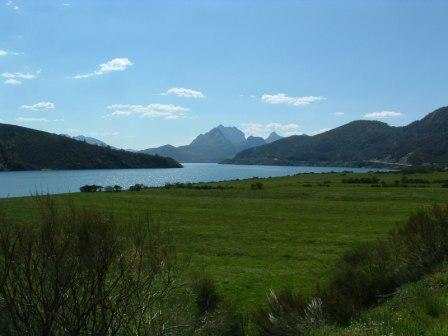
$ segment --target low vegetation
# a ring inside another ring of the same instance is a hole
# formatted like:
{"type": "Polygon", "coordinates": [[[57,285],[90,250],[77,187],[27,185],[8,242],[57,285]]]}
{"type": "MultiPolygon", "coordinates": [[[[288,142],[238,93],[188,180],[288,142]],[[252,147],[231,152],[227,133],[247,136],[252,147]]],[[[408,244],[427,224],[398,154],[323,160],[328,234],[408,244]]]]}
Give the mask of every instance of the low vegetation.
{"type": "Polygon", "coordinates": [[[191,287],[179,281],[176,257],[169,234],[163,230],[147,216],[143,218],[134,218],[126,224],[126,233],[118,224],[112,215],[58,204],[50,197],[38,197],[35,201],[37,215],[31,223],[19,224],[12,222],[5,216],[0,216],[0,335],[116,335],[120,336],[161,335],[243,335],[245,328],[243,318],[221,298],[212,279],[203,276],[193,281],[191,287]]]}
{"type": "MultiPolygon", "coordinates": [[[[400,185],[395,188],[377,189],[366,183],[342,183],[347,178],[376,178],[388,184],[404,180],[402,173],[375,173],[356,175],[347,173],[305,174],[291,177],[211,183],[203,184],[224,189],[179,187],[141,188],[139,192],[100,192],[55,196],[44,202],[50,211],[32,207],[35,198],[4,199],[0,201],[0,208],[4,210],[4,237],[20,237],[16,257],[25,265],[41,265],[36,261],[45,257],[43,223],[57,223],[60,245],[68,248],[62,252],[52,253],[49,277],[44,289],[56,281],[52,265],[68,258],[69,271],[58,265],[63,274],[78,268],[81,287],[88,283],[86,274],[94,274],[89,265],[76,265],[89,258],[82,254],[90,252],[87,248],[80,252],[81,233],[88,238],[83,244],[117,246],[117,255],[126,256],[138,252],[150,236],[159,241],[150,252],[164,251],[169,267],[161,269],[149,290],[158,291],[169,268],[170,286],[155,306],[160,317],[146,334],[152,335],[157,329],[160,335],[309,335],[330,332],[336,335],[369,335],[367,329],[360,333],[348,333],[371,311],[380,309],[383,302],[395,299],[404,287],[439,269],[444,262],[448,251],[448,210],[446,206],[448,191],[441,187],[448,176],[446,172],[406,174],[408,184],[425,182],[426,187],[418,190],[400,185]],[[153,225],[155,221],[139,220],[149,209],[161,226],[153,225]],[[31,246],[35,260],[31,263],[25,259],[25,246],[31,246]],[[135,233],[146,223],[154,230],[145,235],[135,233]],[[258,182],[263,185],[254,192],[252,185],[258,182]],[[116,237],[117,245],[107,243],[112,237],[116,237]],[[98,237],[103,230],[112,234],[98,237]],[[97,209],[91,213],[82,209],[97,209]]],[[[124,267],[132,267],[124,273],[131,279],[135,271],[135,258],[128,266],[113,256],[105,278],[118,276],[111,271],[124,267]]],[[[18,295],[27,291],[24,281],[8,277],[9,295],[18,295]]],[[[444,316],[436,303],[429,302],[436,322],[444,316]]],[[[21,312],[26,295],[18,300],[5,300],[21,307],[2,311],[21,312]]],[[[32,274],[35,269],[19,268],[17,263],[11,275],[32,274]]],[[[119,330],[118,335],[145,335],[119,330]]],[[[112,310],[114,299],[102,299],[112,310]]],[[[79,310],[73,302],[67,301],[71,310],[79,310]]],[[[10,315],[2,315],[5,321],[11,321],[10,315]]],[[[36,298],[32,304],[43,305],[36,298]]],[[[126,318],[131,319],[132,314],[125,312],[126,318]]]]}
{"type": "Polygon", "coordinates": [[[346,325],[366,308],[376,304],[386,297],[393,296],[396,290],[404,284],[415,281],[427,274],[431,273],[445,262],[448,255],[448,206],[436,206],[431,209],[422,210],[411,216],[407,222],[390,235],[388,239],[348,251],[340,260],[337,267],[328,284],[324,289],[318,290],[313,299],[307,299],[303,296],[289,291],[283,291],[278,294],[272,293],[267,308],[262,309],[256,315],[256,321],[261,335],[306,335],[317,326],[327,323],[339,325],[346,325]]]}

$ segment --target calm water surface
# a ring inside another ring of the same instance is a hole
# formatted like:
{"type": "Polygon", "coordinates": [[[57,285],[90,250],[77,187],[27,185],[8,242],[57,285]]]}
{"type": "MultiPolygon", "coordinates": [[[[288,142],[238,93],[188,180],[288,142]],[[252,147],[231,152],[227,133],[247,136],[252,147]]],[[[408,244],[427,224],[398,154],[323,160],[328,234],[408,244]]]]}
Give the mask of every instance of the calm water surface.
{"type": "Polygon", "coordinates": [[[37,193],[66,193],[79,191],[79,187],[88,184],[93,184],[105,186],[110,185],[119,185],[126,188],[134,184],[139,183],[149,186],[162,186],[167,183],[184,182],[207,182],[256,177],[283,176],[309,172],[339,172],[349,170],[355,172],[365,172],[372,169],[358,168],[324,167],[301,167],[267,166],[223,165],[209,163],[205,164],[193,163],[185,163],[184,168],[174,169],[134,169],[88,170],[42,171],[10,172],[0,172],[0,197],[7,197],[26,196],[37,193]]]}

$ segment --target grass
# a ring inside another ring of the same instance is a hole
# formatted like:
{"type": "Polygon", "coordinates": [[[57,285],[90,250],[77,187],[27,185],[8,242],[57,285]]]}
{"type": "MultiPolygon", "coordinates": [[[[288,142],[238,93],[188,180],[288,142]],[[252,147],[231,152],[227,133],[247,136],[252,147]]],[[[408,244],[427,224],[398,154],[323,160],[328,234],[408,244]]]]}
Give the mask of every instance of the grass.
{"type": "MultiPolygon", "coordinates": [[[[335,268],[335,262],[341,254],[358,244],[384,238],[391,229],[404,220],[417,208],[448,202],[448,188],[441,188],[442,180],[448,180],[448,173],[413,174],[412,178],[422,178],[434,183],[404,187],[372,187],[368,184],[343,184],[342,179],[355,175],[337,173],[333,174],[304,174],[296,176],[262,180],[263,189],[252,189],[253,180],[221,182],[216,184],[233,187],[225,190],[169,189],[159,188],[136,192],[67,194],[55,196],[59,200],[72,202],[81,207],[113,210],[117,218],[124,219],[148,210],[162,225],[172,231],[177,250],[186,263],[188,273],[206,272],[216,280],[220,291],[235,303],[247,309],[264,302],[270,289],[296,288],[307,294],[314,292],[318,283],[323,284],[335,268]]],[[[16,221],[24,221],[29,214],[32,197],[1,199],[0,204],[16,221]]],[[[357,177],[377,177],[391,185],[403,175],[398,173],[356,174],[357,177]]]]}

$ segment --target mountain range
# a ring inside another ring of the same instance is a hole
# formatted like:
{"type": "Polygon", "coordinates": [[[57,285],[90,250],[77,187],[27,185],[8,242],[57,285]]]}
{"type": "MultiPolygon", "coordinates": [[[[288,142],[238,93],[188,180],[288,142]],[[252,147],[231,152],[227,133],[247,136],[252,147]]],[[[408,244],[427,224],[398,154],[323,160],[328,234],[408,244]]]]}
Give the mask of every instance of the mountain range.
{"type": "Polygon", "coordinates": [[[0,124],[0,171],[56,169],[106,169],[129,168],[177,168],[182,167],[178,162],[171,158],[129,152],[91,144],[64,136],[13,125],[0,124]]]}
{"type": "Polygon", "coordinates": [[[272,143],[245,150],[239,153],[232,159],[223,161],[223,163],[244,164],[261,164],[292,165],[315,164],[321,165],[336,164],[352,165],[379,164],[418,165],[433,164],[448,165],[448,107],[444,107],[434,111],[422,119],[402,127],[393,127],[383,122],[363,120],[354,121],[326,132],[313,136],[301,135],[284,138],[272,143]]]}
{"type": "Polygon", "coordinates": [[[230,159],[237,153],[246,149],[271,143],[282,138],[277,133],[273,132],[265,139],[258,137],[250,136],[246,138],[245,134],[236,127],[227,127],[220,125],[207,132],[198,136],[188,145],[176,147],[171,145],[167,145],[156,148],[149,148],[140,152],[155,155],[159,155],[171,157],[180,162],[220,162],[226,159],[230,159]]]}

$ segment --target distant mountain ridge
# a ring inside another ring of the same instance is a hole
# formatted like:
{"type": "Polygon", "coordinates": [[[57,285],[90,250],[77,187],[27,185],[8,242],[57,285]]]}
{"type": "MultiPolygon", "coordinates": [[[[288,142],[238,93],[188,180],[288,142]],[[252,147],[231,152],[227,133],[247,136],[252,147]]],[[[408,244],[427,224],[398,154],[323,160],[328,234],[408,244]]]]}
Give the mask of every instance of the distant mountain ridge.
{"type": "Polygon", "coordinates": [[[78,136],[71,137],[76,140],[85,142],[92,145],[95,145],[103,147],[109,147],[109,145],[104,142],[100,140],[95,138],[82,135],[78,135],[78,136]]]}
{"type": "Polygon", "coordinates": [[[383,122],[363,120],[354,121],[326,132],[313,136],[304,135],[287,137],[269,144],[245,150],[237,154],[233,159],[227,160],[223,163],[244,164],[265,164],[288,165],[313,164],[342,164],[376,163],[409,165],[436,164],[448,165],[448,107],[444,107],[434,111],[422,119],[403,127],[393,127],[383,122]]]}
{"type": "Polygon", "coordinates": [[[91,144],[64,136],[13,125],[0,124],[0,171],[58,169],[107,169],[130,168],[178,168],[182,167],[178,162],[171,158],[129,152],[91,144]]]}
{"type": "Polygon", "coordinates": [[[231,158],[237,153],[243,150],[268,143],[267,140],[274,141],[281,138],[279,135],[273,132],[269,136],[266,140],[260,137],[249,136],[248,139],[242,131],[235,127],[227,127],[220,125],[207,132],[198,136],[188,145],[176,147],[171,145],[166,145],[156,148],[149,148],[140,152],[150,154],[154,154],[171,157],[181,162],[219,162],[223,160],[231,158]]]}

